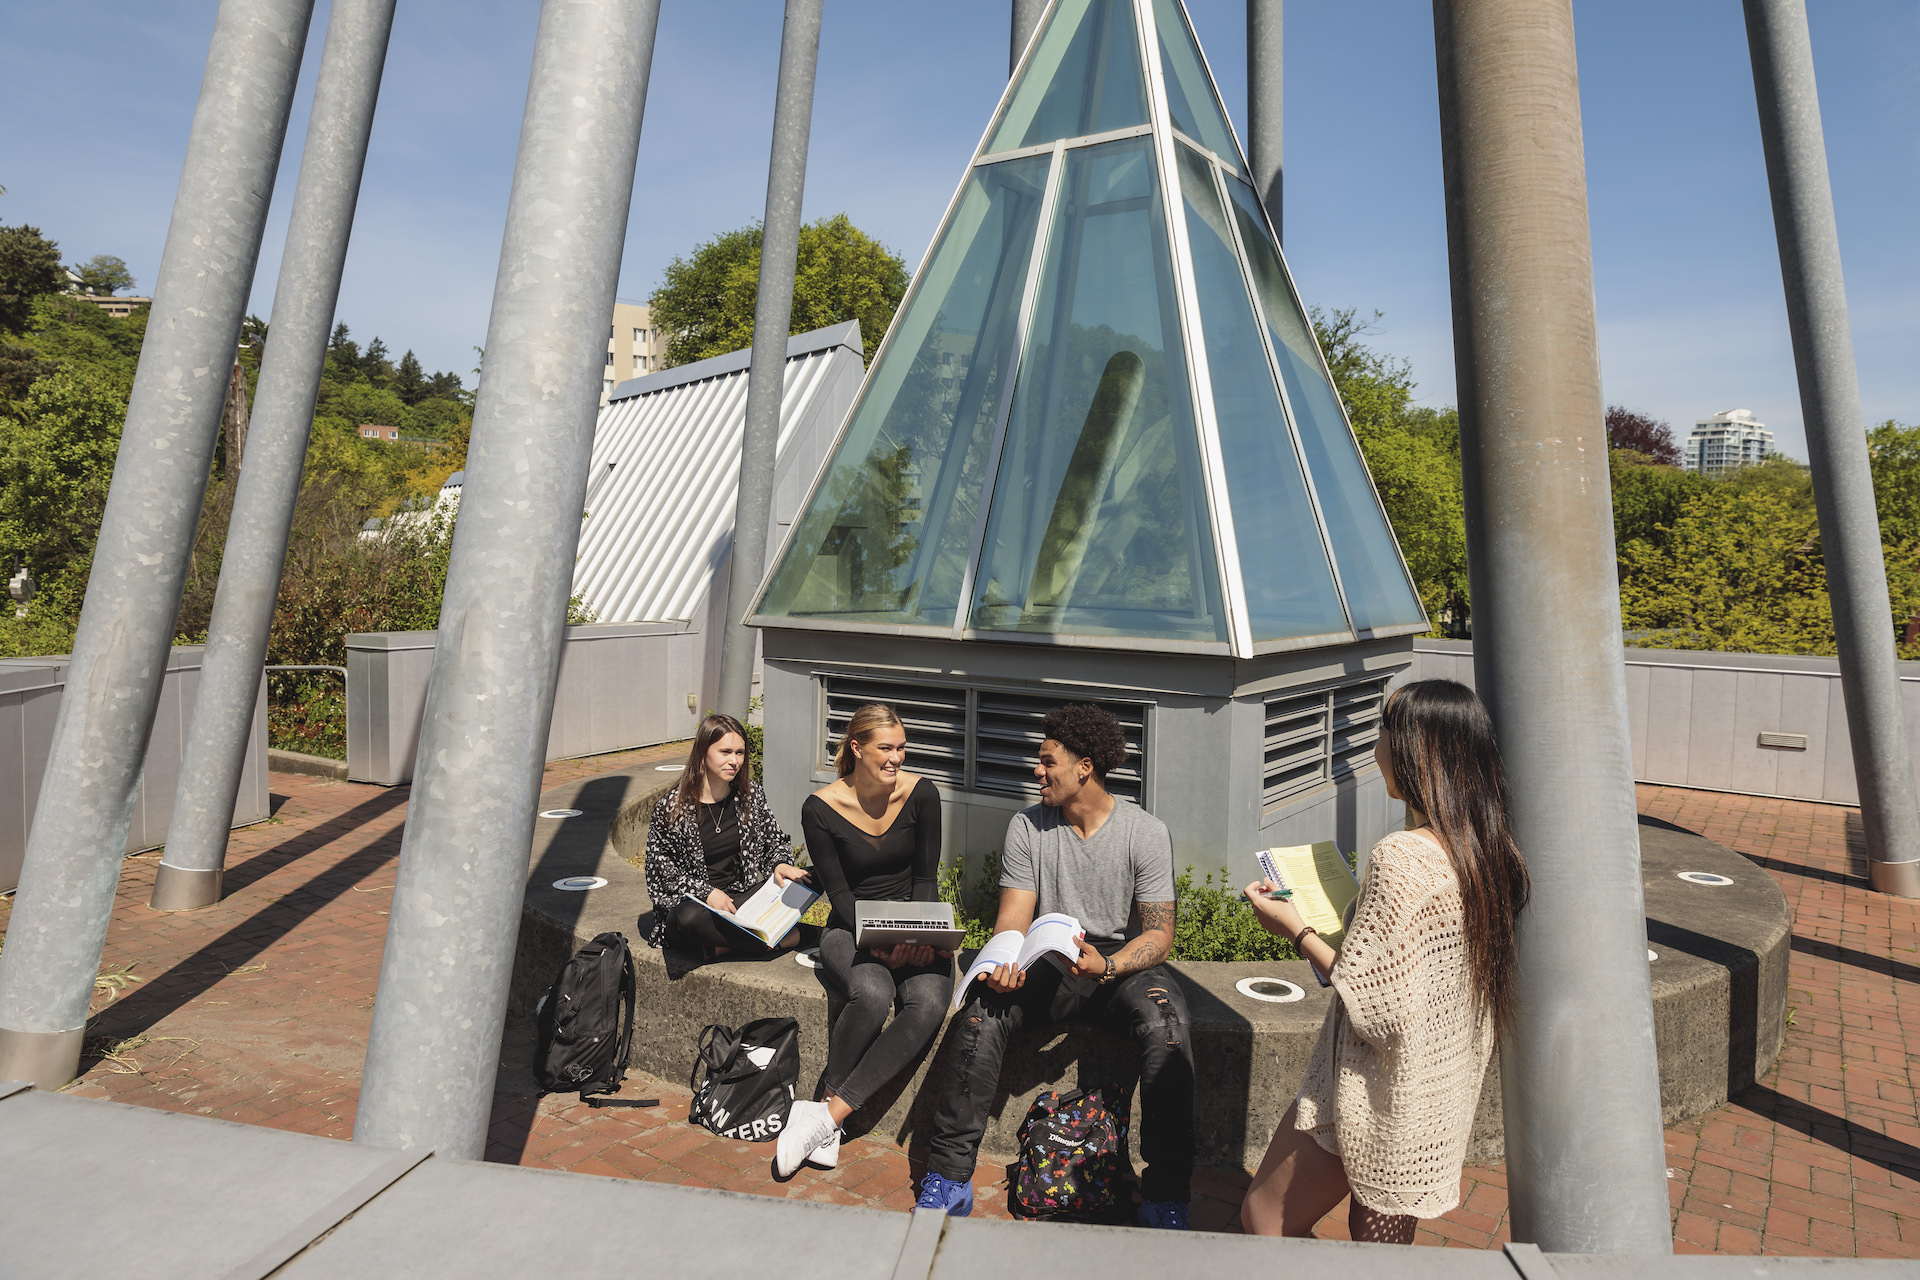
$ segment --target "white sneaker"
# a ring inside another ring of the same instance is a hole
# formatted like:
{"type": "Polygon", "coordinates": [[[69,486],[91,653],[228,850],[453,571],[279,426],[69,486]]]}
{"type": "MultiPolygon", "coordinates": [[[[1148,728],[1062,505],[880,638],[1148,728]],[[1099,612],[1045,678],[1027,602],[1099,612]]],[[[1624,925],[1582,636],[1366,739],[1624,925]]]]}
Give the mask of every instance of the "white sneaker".
{"type": "Polygon", "coordinates": [[[817,1148],[806,1158],[806,1162],[822,1169],[831,1169],[836,1168],[842,1136],[841,1129],[835,1127],[829,1140],[817,1148]]]}
{"type": "Polygon", "coordinates": [[[792,1104],[786,1124],[777,1140],[775,1161],[776,1173],[783,1178],[791,1177],[800,1166],[827,1144],[832,1143],[831,1157],[836,1163],[839,1133],[825,1103],[797,1100],[792,1104]]]}

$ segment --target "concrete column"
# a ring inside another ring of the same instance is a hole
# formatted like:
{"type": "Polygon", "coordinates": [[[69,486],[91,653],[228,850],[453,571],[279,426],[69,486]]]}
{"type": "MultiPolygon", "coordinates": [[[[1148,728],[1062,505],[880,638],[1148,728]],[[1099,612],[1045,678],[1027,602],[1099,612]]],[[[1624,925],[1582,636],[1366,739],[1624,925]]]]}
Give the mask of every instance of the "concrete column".
{"type": "Polygon", "coordinates": [[[1495,719],[1511,784],[1513,829],[1533,875],[1532,904],[1520,915],[1518,1013],[1503,1042],[1501,1064],[1514,1238],[1553,1252],[1670,1252],[1671,1242],[1600,378],[1571,0],[1436,0],[1434,9],[1477,684],[1495,719]]]}
{"type": "Polygon", "coordinates": [[[393,1147],[429,1146],[442,1156],[479,1159],[484,1151],[602,379],[607,326],[621,263],[660,0],[548,0],[542,5],[468,456],[353,1139],[393,1147]]]}
{"type": "Polygon", "coordinates": [[[159,910],[193,910],[219,901],[227,842],[266,650],[391,29],[395,0],[334,0],[259,380],[245,460],[237,486],[194,710],[188,727],[165,850],[157,871],[150,905],[159,910]]]}
{"type": "Polygon", "coordinates": [[[1872,887],[1902,897],[1920,897],[1920,804],[1899,693],[1892,616],[1866,442],[1804,0],[1744,0],[1746,23],[1808,448],[1872,887]]]}
{"type": "Polygon", "coordinates": [[[313,0],[224,0],[220,5],[75,642],[71,664],[0,965],[0,1078],[25,1078],[47,1088],[66,1084],[74,1073],[130,826],[136,789],[159,698],[186,572],[309,26],[313,0]]]}
{"type": "Polygon", "coordinates": [[[1283,0],[1247,0],[1248,120],[1248,158],[1255,188],[1265,206],[1277,237],[1281,235],[1283,159],[1283,0]]]}
{"type": "Polygon", "coordinates": [[[1015,71],[1045,12],[1049,0],[1012,0],[1010,44],[1009,76],[1015,71]]]}
{"type": "Polygon", "coordinates": [[[811,121],[823,0],[787,0],[785,13],[761,251],[757,301],[730,564],[727,608],[718,691],[718,709],[745,722],[749,709],[758,634],[742,621],[765,572],[767,528],[771,515],[778,438],[811,121]]]}

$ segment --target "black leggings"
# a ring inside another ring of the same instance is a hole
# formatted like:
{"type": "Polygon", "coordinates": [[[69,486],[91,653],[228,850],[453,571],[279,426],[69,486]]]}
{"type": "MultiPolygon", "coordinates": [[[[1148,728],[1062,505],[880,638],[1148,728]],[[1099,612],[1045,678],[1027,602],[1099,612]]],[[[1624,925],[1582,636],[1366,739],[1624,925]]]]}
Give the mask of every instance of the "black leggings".
{"type": "Polygon", "coordinates": [[[717,916],[703,904],[689,897],[680,899],[669,912],[666,921],[666,940],[669,946],[705,951],[718,947],[724,947],[735,953],[762,954],[772,950],[760,938],[717,916]]]}
{"type": "Polygon", "coordinates": [[[827,1066],[822,1079],[822,1096],[833,1095],[858,1110],[882,1087],[899,1075],[931,1041],[943,1022],[953,983],[952,961],[937,957],[931,966],[892,969],[866,951],[857,949],[851,931],[829,927],[822,936],[820,954],[825,974],[846,1002],[830,1034],[827,1066]],[[897,999],[900,1005],[898,1015],[886,1023],[897,999]]]}

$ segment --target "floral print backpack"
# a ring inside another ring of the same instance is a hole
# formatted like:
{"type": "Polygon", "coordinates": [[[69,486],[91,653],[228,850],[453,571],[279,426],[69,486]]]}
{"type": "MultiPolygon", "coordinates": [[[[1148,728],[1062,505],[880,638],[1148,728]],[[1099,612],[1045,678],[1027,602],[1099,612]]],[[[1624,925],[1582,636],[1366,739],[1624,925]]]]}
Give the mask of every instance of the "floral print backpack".
{"type": "Polygon", "coordinates": [[[1012,1170],[1009,1201],[1014,1212],[1025,1217],[1096,1214],[1116,1208],[1133,1171],[1127,1149],[1132,1090],[1098,1086],[1069,1093],[1044,1092],[1035,1099],[1019,1131],[1020,1154],[1012,1170]]]}

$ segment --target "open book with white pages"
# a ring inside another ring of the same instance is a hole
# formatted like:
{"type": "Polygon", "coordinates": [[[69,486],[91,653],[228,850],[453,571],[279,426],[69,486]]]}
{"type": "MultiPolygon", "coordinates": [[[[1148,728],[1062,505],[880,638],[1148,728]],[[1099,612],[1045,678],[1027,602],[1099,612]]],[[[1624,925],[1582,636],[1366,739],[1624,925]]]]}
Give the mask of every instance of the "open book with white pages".
{"type": "Polygon", "coordinates": [[[1013,964],[1024,972],[1043,956],[1063,957],[1066,968],[1078,960],[1081,953],[1076,941],[1084,932],[1076,917],[1058,913],[1050,913],[1036,918],[1025,934],[1013,929],[995,934],[981,949],[961,980],[955,987],[952,1009],[957,1012],[962,1006],[968,990],[975,979],[1002,964],[1013,964]]]}
{"type": "Polygon", "coordinates": [[[702,901],[702,905],[719,917],[756,936],[770,947],[776,947],[821,895],[801,881],[790,880],[783,883],[771,876],[732,912],[721,911],[702,901]]]}

